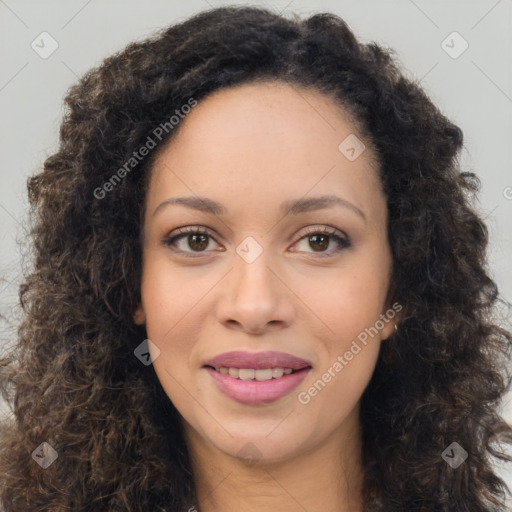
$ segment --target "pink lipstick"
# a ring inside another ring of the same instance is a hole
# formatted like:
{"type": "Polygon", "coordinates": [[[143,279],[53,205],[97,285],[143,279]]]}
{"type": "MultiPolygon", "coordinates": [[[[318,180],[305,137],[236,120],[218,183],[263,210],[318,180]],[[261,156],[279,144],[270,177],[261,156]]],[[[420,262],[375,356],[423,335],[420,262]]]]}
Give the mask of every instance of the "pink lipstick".
{"type": "Polygon", "coordinates": [[[221,354],[205,362],[204,367],[208,372],[222,392],[232,399],[241,403],[249,405],[256,405],[273,402],[283,397],[289,393],[302,382],[311,369],[312,365],[309,361],[286,353],[271,351],[253,353],[242,351],[234,351],[221,354]]]}

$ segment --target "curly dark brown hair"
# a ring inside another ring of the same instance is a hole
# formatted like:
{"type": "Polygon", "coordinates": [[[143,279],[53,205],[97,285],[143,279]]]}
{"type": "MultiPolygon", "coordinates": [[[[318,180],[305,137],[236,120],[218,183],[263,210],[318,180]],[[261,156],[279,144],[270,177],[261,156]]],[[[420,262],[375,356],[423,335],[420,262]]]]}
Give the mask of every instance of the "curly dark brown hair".
{"type": "MultiPolygon", "coordinates": [[[[157,151],[142,160],[104,193],[102,187],[164,121],[191,98],[199,101],[220,88],[258,81],[278,81],[323,92],[348,109],[376,150],[389,213],[388,236],[394,260],[391,298],[404,306],[399,330],[382,347],[374,374],[362,397],[361,414],[363,445],[365,512],[390,511],[483,512],[502,510],[507,486],[494,472],[494,459],[511,461],[502,448],[512,442],[511,429],[500,415],[498,406],[511,381],[505,365],[510,359],[512,334],[496,320],[500,297],[486,266],[487,228],[471,203],[480,185],[475,174],[461,171],[457,158],[464,141],[461,130],[440,113],[417,83],[403,75],[389,48],[359,42],[343,20],[330,13],[286,17],[256,7],[227,7],[204,11],[145,40],[131,44],[90,71],[68,91],[58,151],[45,160],[43,171],[28,180],[33,266],[27,270],[19,294],[23,315],[15,347],[0,363],[0,387],[14,414],[2,426],[0,442],[0,503],[6,512],[49,511],[186,511],[195,501],[195,486],[177,410],[163,390],[151,366],[143,366],[133,351],[146,337],[145,328],[134,324],[132,314],[140,300],[141,264],[141,227],[148,176],[157,151]],[[44,470],[32,460],[32,453],[45,440],[58,454],[58,460],[44,470]],[[469,453],[466,461],[455,470],[440,455],[455,440],[469,453]]],[[[171,140],[173,129],[161,141],[171,140]]]]}

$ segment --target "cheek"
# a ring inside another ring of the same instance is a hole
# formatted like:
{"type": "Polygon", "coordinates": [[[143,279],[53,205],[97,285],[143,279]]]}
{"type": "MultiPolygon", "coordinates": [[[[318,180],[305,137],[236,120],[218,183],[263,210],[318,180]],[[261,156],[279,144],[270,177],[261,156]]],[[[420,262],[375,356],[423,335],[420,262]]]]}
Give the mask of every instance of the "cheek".
{"type": "Polygon", "coordinates": [[[377,267],[370,262],[360,261],[362,263],[348,267],[341,268],[330,275],[328,280],[322,280],[320,286],[313,286],[309,280],[304,283],[303,297],[307,297],[306,303],[321,321],[328,337],[335,345],[339,345],[355,337],[366,328],[374,325],[383,310],[388,285],[387,270],[377,267]]]}
{"type": "MultiPolygon", "coordinates": [[[[184,272],[169,272],[169,266],[156,260],[147,262],[142,279],[142,299],[146,320],[146,331],[148,339],[158,347],[159,353],[152,364],[160,382],[166,393],[177,406],[183,390],[180,384],[186,382],[189,389],[187,373],[193,344],[191,340],[198,338],[198,328],[197,313],[201,298],[205,293],[200,286],[190,286],[190,281],[184,272]]],[[[193,393],[197,390],[188,390],[193,393]]]]}
{"type": "Polygon", "coordinates": [[[348,282],[343,286],[335,286],[328,288],[322,296],[317,297],[314,303],[318,305],[326,329],[323,338],[324,357],[322,357],[322,367],[318,370],[326,378],[322,380],[342,382],[344,393],[359,389],[362,382],[370,378],[374,368],[379,352],[381,335],[380,330],[376,328],[376,324],[382,311],[382,302],[379,298],[379,291],[370,288],[371,283],[365,283],[354,279],[350,286],[348,282]]]}
{"type": "Polygon", "coordinates": [[[200,390],[195,388],[195,384],[190,378],[190,362],[195,340],[199,339],[199,327],[198,314],[200,310],[201,298],[205,293],[200,286],[191,286],[189,277],[182,271],[169,272],[169,266],[154,261],[148,263],[142,280],[142,296],[146,320],[146,328],[147,336],[158,348],[159,354],[153,361],[152,365],[159,381],[168,397],[180,411],[185,410],[189,407],[190,396],[197,396],[200,390]]]}
{"type": "Polygon", "coordinates": [[[184,338],[192,336],[200,324],[197,317],[204,312],[204,301],[220,279],[213,272],[196,268],[173,268],[164,257],[148,255],[143,274],[141,294],[146,320],[147,336],[158,344],[162,344],[164,349],[171,344],[179,353],[186,344],[184,338]]]}
{"type": "MultiPolygon", "coordinates": [[[[321,320],[322,332],[316,334],[321,341],[318,351],[321,355],[316,377],[321,376],[317,386],[319,394],[323,385],[330,390],[323,394],[324,399],[319,401],[340,399],[346,407],[353,406],[363,392],[373,373],[380,349],[382,323],[380,319],[384,309],[388,283],[389,267],[385,258],[379,258],[386,263],[381,265],[378,258],[367,258],[361,257],[352,264],[338,270],[329,281],[323,281],[322,287],[312,287],[308,293],[308,303],[321,320]]],[[[311,389],[313,396],[316,390],[311,389]]]]}
{"type": "Polygon", "coordinates": [[[349,361],[345,355],[347,351],[351,354],[350,343],[345,352],[341,350],[329,359],[329,363],[319,370],[318,374],[308,387],[299,391],[298,399],[301,404],[303,422],[312,421],[316,422],[315,435],[321,435],[322,432],[326,433],[346,422],[350,416],[354,422],[357,415],[357,405],[372,376],[378,356],[380,341],[375,339],[371,345],[361,348],[359,353],[352,355],[349,361]]]}
{"type": "Polygon", "coordinates": [[[382,303],[375,297],[375,291],[368,288],[369,282],[365,286],[355,279],[351,286],[340,287],[339,285],[329,287],[316,297],[314,303],[322,318],[324,329],[316,335],[321,342],[316,346],[319,357],[319,363],[314,374],[299,391],[298,401],[307,407],[312,417],[318,417],[320,422],[325,422],[326,428],[342,422],[357,404],[370,380],[378,358],[381,343],[380,332],[374,328],[380,316],[382,303]]]}

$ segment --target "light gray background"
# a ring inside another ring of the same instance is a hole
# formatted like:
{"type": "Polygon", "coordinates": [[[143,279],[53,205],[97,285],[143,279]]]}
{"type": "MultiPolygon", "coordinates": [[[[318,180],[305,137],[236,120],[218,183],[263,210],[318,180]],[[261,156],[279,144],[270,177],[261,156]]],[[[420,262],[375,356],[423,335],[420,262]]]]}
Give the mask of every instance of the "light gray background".
{"type": "MultiPolygon", "coordinates": [[[[156,29],[180,21],[201,10],[222,5],[246,4],[266,6],[282,12],[294,12],[304,15],[320,11],[330,11],[343,17],[359,37],[366,42],[373,40],[394,48],[401,62],[410,75],[418,79],[440,109],[461,127],[465,136],[465,149],[460,160],[464,169],[476,172],[483,182],[478,207],[490,228],[489,268],[505,301],[512,302],[512,173],[511,169],[512,123],[512,0],[400,0],[388,1],[376,0],[354,1],[270,0],[266,2],[225,2],[218,0],[153,0],[149,1],[93,0],[0,0],[0,159],[0,340],[4,347],[14,340],[16,319],[15,307],[22,260],[17,241],[23,240],[27,227],[26,178],[41,169],[42,161],[56,149],[64,93],[77,78],[108,55],[123,48],[130,41],[143,38],[156,29]],[[58,49],[45,60],[30,47],[34,40],[42,47],[40,33],[47,31],[58,43],[58,49]],[[451,54],[463,48],[461,39],[449,35],[456,30],[470,46],[459,57],[453,58],[443,48],[442,44],[451,46],[451,54]]],[[[512,393],[504,399],[505,417],[512,422],[512,393]]],[[[512,471],[501,468],[501,472],[512,488],[512,471]]]]}

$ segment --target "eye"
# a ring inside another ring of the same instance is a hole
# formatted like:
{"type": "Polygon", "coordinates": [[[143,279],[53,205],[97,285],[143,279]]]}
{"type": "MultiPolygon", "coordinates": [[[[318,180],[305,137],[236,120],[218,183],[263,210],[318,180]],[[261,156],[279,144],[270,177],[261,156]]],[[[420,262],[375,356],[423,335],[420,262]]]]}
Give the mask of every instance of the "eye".
{"type": "MultiPolygon", "coordinates": [[[[348,237],[340,231],[331,227],[326,226],[322,227],[312,227],[308,228],[306,235],[300,238],[296,245],[302,242],[306,243],[311,248],[322,257],[331,255],[351,246],[351,243],[348,237]],[[331,244],[331,242],[335,243],[335,249],[327,250],[331,244]]],[[[305,252],[310,252],[306,250],[305,252]]]]}
{"type": "MultiPolygon", "coordinates": [[[[166,237],[162,242],[167,246],[171,247],[173,251],[181,253],[188,257],[192,257],[201,256],[203,252],[208,252],[208,248],[212,239],[217,244],[214,237],[207,228],[199,227],[184,227],[176,230],[177,234],[166,237]]],[[[301,237],[295,245],[304,242],[308,243],[310,248],[321,257],[330,256],[346,248],[352,246],[347,236],[337,229],[328,226],[318,227],[313,227],[308,228],[305,236],[301,237]],[[331,244],[331,241],[335,243],[335,249],[327,250],[331,244]]],[[[306,250],[297,252],[310,252],[306,250]]]]}
{"type": "Polygon", "coordinates": [[[207,229],[199,227],[187,227],[185,228],[179,228],[176,235],[166,237],[163,241],[164,244],[172,248],[178,252],[184,253],[188,257],[195,257],[190,253],[198,253],[205,252],[210,244],[210,240],[216,240],[207,229]]]}

